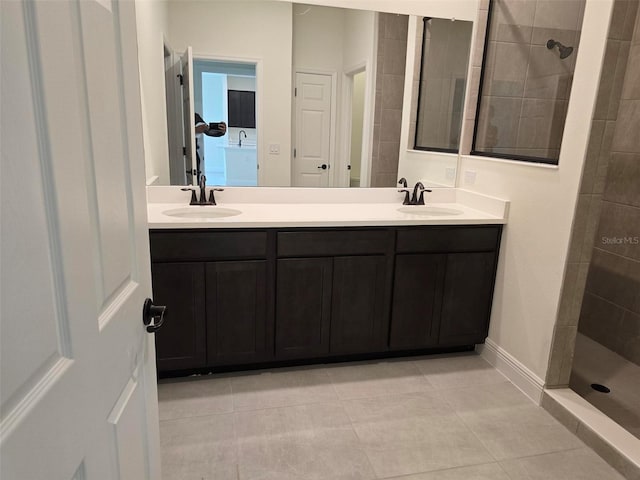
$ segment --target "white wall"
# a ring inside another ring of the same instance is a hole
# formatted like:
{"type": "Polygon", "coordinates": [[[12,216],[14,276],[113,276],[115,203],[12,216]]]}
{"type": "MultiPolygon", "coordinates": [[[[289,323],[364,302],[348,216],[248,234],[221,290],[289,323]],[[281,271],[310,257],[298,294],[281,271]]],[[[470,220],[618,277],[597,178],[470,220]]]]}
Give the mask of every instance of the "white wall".
{"type": "Polygon", "coordinates": [[[182,51],[189,45],[193,46],[194,57],[257,61],[257,103],[258,145],[261,185],[270,186],[290,186],[291,136],[291,105],[292,81],[291,70],[292,46],[291,5],[283,2],[260,1],[176,0],[169,4],[169,35],[174,49],[182,51]],[[280,144],[280,155],[268,154],[268,144],[280,144]]]}
{"type": "Polygon", "coordinates": [[[546,167],[519,162],[503,161],[464,155],[460,161],[461,187],[481,193],[511,200],[509,218],[503,236],[493,307],[489,338],[543,380],[547,371],[551,342],[557,315],[561,287],[568,253],[569,241],[601,69],[613,0],[586,3],[581,38],[558,167],[546,167]],[[469,184],[464,181],[466,172],[476,172],[475,184],[469,184]]]}
{"type": "Polygon", "coordinates": [[[167,134],[166,100],[165,95],[165,75],[163,51],[163,36],[168,30],[168,3],[163,0],[135,0],[138,47],[139,69],[141,92],[146,174],[147,181],[157,176],[156,184],[169,184],[169,168],[167,134]]]}
{"type": "Polygon", "coordinates": [[[303,5],[293,5],[292,25],[293,29],[293,62],[294,70],[310,68],[335,72],[341,71],[343,66],[344,32],[344,9],[319,7],[303,5]]]}

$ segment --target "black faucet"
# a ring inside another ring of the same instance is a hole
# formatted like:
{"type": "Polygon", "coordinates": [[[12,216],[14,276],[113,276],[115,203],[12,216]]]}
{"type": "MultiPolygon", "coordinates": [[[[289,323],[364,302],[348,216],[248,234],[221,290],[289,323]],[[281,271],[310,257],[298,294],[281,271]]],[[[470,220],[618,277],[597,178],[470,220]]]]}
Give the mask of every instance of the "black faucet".
{"type": "Polygon", "coordinates": [[[424,192],[429,192],[433,191],[429,189],[425,189],[424,185],[420,181],[416,183],[414,188],[412,197],[410,201],[410,205],[425,205],[424,200],[424,192]],[[418,198],[418,192],[420,192],[420,196],[418,198]]]}
{"type": "Polygon", "coordinates": [[[199,181],[199,185],[200,195],[198,200],[196,194],[196,190],[192,188],[182,188],[181,191],[191,191],[191,196],[190,205],[200,205],[198,206],[216,205],[216,203],[214,195],[214,191],[224,191],[224,189],[218,188],[212,188],[209,194],[209,198],[207,201],[206,194],[206,176],[201,174],[199,181]]]}
{"type": "Polygon", "coordinates": [[[240,130],[239,133],[239,139],[238,146],[241,147],[242,147],[242,139],[241,135],[244,134],[244,137],[246,140],[247,136],[246,131],[242,130],[240,130]]]}
{"type": "Polygon", "coordinates": [[[409,192],[409,191],[407,187],[407,182],[406,178],[402,177],[398,182],[398,184],[402,185],[403,188],[398,190],[399,193],[405,193],[405,197],[403,203],[403,205],[410,205],[409,192]]]}

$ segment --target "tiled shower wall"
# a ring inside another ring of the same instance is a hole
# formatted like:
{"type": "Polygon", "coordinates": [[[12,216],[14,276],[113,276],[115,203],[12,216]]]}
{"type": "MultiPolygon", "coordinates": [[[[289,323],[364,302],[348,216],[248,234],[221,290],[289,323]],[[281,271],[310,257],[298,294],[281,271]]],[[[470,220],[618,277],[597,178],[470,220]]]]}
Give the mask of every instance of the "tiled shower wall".
{"type": "Polygon", "coordinates": [[[619,42],[619,57],[628,52],[628,58],[617,115],[605,182],[603,187],[599,223],[589,271],[579,324],[579,331],[640,366],[640,12],[637,0],[627,1],[626,17],[613,18],[625,26],[619,42]],[[631,37],[632,21],[635,17],[635,33],[631,37]]]}
{"type": "Polygon", "coordinates": [[[397,181],[404,88],[408,27],[408,16],[384,13],[380,13],[378,24],[378,41],[375,108],[371,176],[371,187],[394,187],[397,181]]]}
{"type": "MultiPolygon", "coordinates": [[[[638,293],[640,289],[639,253],[640,245],[627,245],[627,251],[602,241],[602,237],[615,237],[629,234],[640,236],[640,148],[623,144],[640,141],[640,101],[629,99],[640,84],[640,50],[638,46],[637,17],[640,13],[637,0],[615,0],[599,88],[573,228],[568,260],[546,382],[549,387],[568,386],[571,370],[576,335],[580,321],[580,331],[592,336],[629,341],[635,335],[635,351],[640,350],[638,339],[640,324],[634,323],[637,319],[638,293]],[[635,24],[636,30],[633,48],[631,40],[635,24]],[[636,228],[636,233],[626,231],[628,227],[636,228]],[[635,304],[637,309],[623,308],[635,304]]],[[[639,98],[637,90],[634,97],[639,98]]]]}
{"type": "Polygon", "coordinates": [[[483,79],[482,102],[478,123],[475,150],[483,152],[558,159],[575,62],[585,0],[564,0],[560,1],[538,0],[494,0],[492,10],[483,79]],[[560,60],[558,50],[549,51],[546,46],[548,39],[559,41],[565,45],[574,47],[573,54],[560,60]]]}

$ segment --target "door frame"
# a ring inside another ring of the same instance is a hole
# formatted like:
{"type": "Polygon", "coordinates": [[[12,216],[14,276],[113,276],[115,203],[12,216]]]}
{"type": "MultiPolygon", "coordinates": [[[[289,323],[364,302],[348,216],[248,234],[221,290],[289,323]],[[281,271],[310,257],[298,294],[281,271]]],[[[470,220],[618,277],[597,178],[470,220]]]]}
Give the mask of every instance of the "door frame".
{"type": "Polygon", "coordinates": [[[350,170],[346,168],[350,163],[351,146],[352,116],[353,84],[355,75],[364,72],[366,76],[365,83],[363,121],[362,148],[361,152],[360,165],[361,171],[360,186],[368,186],[368,180],[366,185],[363,185],[362,180],[363,176],[370,179],[371,159],[372,133],[369,128],[372,123],[370,119],[370,115],[373,110],[370,104],[370,81],[371,71],[369,62],[363,61],[345,69],[343,76],[343,81],[342,108],[341,115],[343,128],[341,128],[342,136],[340,144],[340,157],[339,176],[340,187],[350,187],[350,170]],[[369,173],[363,175],[365,171],[369,173]]]}
{"type": "MultiPolygon", "coordinates": [[[[167,118],[173,118],[173,121],[167,121],[167,132],[168,140],[167,144],[169,159],[169,179],[173,180],[171,172],[172,154],[174,155],[173,160],[180,159],[180,173],[181,185],[187,185],[186,176],[186,169],[185,158],[183,154],[184,132],[184,128],[182,118],[182,92],[180,83],[177,76],[169,86],[167,83],[167,78],[168,74],[165,66],[165,73],[163,81],[164,86],[167,118]]],[[[172,47],[166,35],[162,35],[164,59],[169,57],[173,71],[171,75],[176,72],[175,66],[180,63],[180,57],[172,47]]]]}
{"type": "Polygon", "coordinates": [[[296,112],[297,110],[297,96],[295,93],[297,74],[305,74],[330,76],[332,81],[331,94],[332,95],[331,102],[330,129],[329,162],[328,183],[327,187],[340,186],[335,184],[337,178],[335,170],[336,147],[337,143],[336,139],[337,125],[337,109],[338,81],[338,73],[335,71],[311,68],[294,67],[293,71],[292,86],[293,89],[292,94],[293,99],[292,104],[291,124],[292,140],[292,146],[290,154],[291,161],[290,170],[292,181],[294,177],[294,171],[296,159],[293,152],[297,147],[296,112]]]}
{"type": "Polygon", "coordinates": [[[264,59],[261,57],[242,57],[203,53],[194,51],[193,56],[194,60],[217,61],[221,62],[255,64],[256,70],[256,150],[258,174],[258,187],[263,186],[265,179],[265,166],[263,162],[265,147],[264,143],[263,126],[264,98],[264,59]]]}

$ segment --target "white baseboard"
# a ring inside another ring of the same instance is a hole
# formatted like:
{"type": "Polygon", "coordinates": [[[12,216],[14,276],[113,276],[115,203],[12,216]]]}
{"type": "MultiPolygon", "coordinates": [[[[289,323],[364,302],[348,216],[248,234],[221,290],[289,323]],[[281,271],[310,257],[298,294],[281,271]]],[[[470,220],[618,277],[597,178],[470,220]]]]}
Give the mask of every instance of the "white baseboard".
{"type": "Polygon", "coordinates": [[[537,376],[520,362],[490,339],[486,338],[485,344],[480,344],[476,346],[476,350],[483,358],[500,372],[536,404],[540,405],[544,388],[544,381],[537,376]]]}

